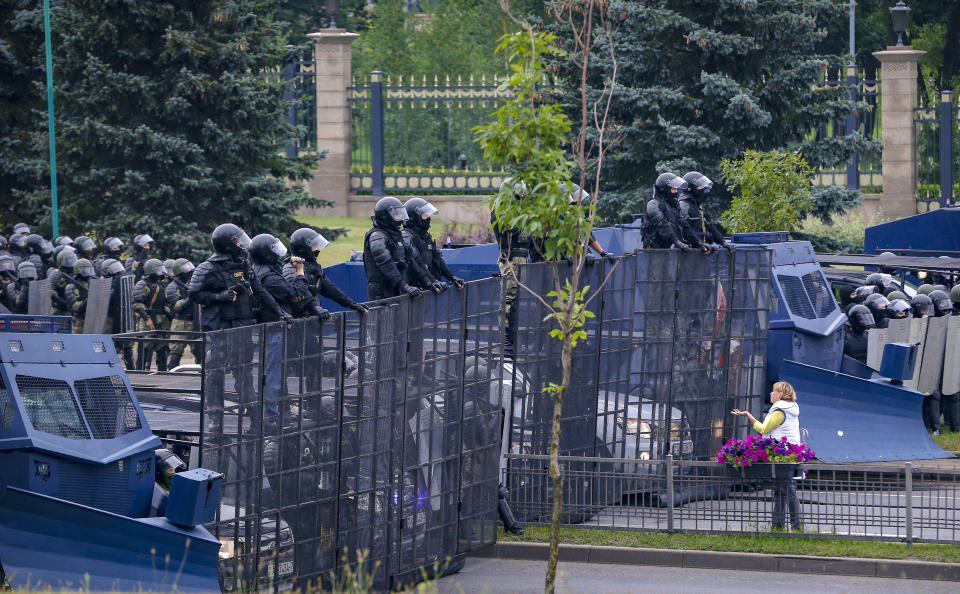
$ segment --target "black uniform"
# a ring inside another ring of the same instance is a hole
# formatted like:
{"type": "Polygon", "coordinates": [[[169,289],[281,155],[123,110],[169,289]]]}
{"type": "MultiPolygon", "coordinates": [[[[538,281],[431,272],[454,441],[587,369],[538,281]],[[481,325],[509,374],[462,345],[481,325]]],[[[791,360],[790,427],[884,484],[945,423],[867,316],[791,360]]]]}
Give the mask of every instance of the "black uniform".
{"type": "Polygon", "coordinates": [[[692,192],[685,192],[679,195],[679,211],[681,224],[685,231],[689,233],[691,240],[691,245],[716,243],[721,246],[724,244],[724,237],[722,232],[715,222],[710,220],[702,205],[692,192]]]}
{"type": "Polygon", "coordinates": [[[698,248],[702,248],[702,244],[697,239],[682,223],[679,212],[679,205],[675,194],[671,193],[670,187],[681,189],[686,183],[683,179],[671,174],[662,174],[657,180],[654,190],[654,196],[647,203],[642,227],[643,243],[645,248],[660,249],[667,249],[674,245],[684,250],[691,245],[698,248]],[[685,239],[690,239],[691,243],[687,243],[685,239]]]}
{"type": "Polygon", "coordinates": [[[445,262],[434,240],[428,231],[423,229],[415,229],[408,226],[401,231],[408,261],[406,276],[408,284],[423,289],[431,289],[435,282],[441,281],[445,278],[453,282],[455,277],[445,262]]]}
{"type": "MultiPolygon", "coordinates": [[[[297,288],[284,278],[282,267],[278,262],[273,264],[253,264],[252,268],[255,276],[264,289],[272,296],[279,308],[289,316],[293,316],[296,309],[296,304],[302,301],[309,300],[309,290],[304,287],[298,292],[297,288]]],[[[265,311],[261,312],[260,323],[276,322],[286,318],[278,311],[265,311]]],[[[326,317],[330,317],[327,312],[326,317]]]]}
{"type": "Polygon", "coordinates": [[[406,281],[406,273],[408,261],[400,229],[388,226],[380,226],[374,219],[374,227],[365,235],[363,260],[367,279],[368,295],[371,300],[386,299],[404,294],[408,285],[406,281]]]}
{"type": "Polygon", "coordinates": [[[6,289],[7,299],[6,298],[7,305],[11,312],[17,314],[28,314],[29,290],[30,279],[19,279],[7,285],[6,289]]]}
{"type": "Polygon", "coordinates": [[[321,296],[332,300],[341,306],[352,309],[358,309],[358,303],[354,301],[329,280],[319,263],[304,258],[304,275],[300,276],[289,261],[282,266],[282,274],[287,283],[295,288],[299,295],[303,295],[308,298],[299,301],[294,305],[292,313],[296,317],[300,318],[321,315],[321,310],[325,311],[320,300],[321,296]]]}
{"type": "Polygon", "coordinates": [[[275,300],[262,286],[254,274],[250,264],[242,257],[223,254],[214,254],[196,268],[188,286],[189,299],[202,306],[201,323],[201,331],[210,331],[254,324],[256,313],[253,301],[254,297],[258,300],[261,310],[279,318],[283,317],[275,300]],[[237,300],[232,300],[235,292],[237,300]]]}

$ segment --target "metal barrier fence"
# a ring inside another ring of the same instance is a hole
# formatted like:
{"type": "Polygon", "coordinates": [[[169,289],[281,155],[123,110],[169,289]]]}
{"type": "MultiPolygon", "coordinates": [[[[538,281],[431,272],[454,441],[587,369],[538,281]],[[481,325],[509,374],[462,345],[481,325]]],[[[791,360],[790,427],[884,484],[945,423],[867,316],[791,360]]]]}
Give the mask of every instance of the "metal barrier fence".
{"type": "MultiPolygon", "coordinates": [[[[224,591],[242,588],[332,587],[356,573],[370,576],[372,588],[383,589],[414,583],[437,564],[455,570],[466,552],[495,542],[499,463],[502,383],[493,379],[502,365],[502,282],[494,278],[468,283],[464,290],[382,301],[365,316],[346,311],[321,324],[317,319],[242,327],[199,334],[188,341],[204,353],[200,373],[131,374],[131,380],[144,406],[172,422],[156,429],[172,437],[167,444],[199,448],[199,459],[190,462],[225,474],[218,520],[208,528],[222,541],[221,578],[224,591]],[[186,410],[170,420],[172,406],[186,410]],[[198,434],[199,444],[190,440],[192,433],[198,434]],[[365,555],[361,568],[357,555],[365,555]]],[[[175,339],[148,332],[117,336],[120,343],[159,343],[175,339]]]]}
{"type": "MultiPolygon", "coordinates": [[[[623,257],[590,308],[596,315],[584,327],[588,337],[575,348],[571,384],[562,414],[561,455],[592,457],[598,473],[615,471],[610,459],[650,460],[670,453],[690,459],[712,457],[726,439],[747,429],[732,422],[729,409],[758,407],[764,388],[764,366],[770,294],[771,252],[761,249],[741,249],[731,255],[725,252],[708,257],[671,250],[645,250],[623,257]]],[[[553,493],[544,462],[535,456],[548,454],[554,401],[541,390],[560,377],[560,342],[549,336],[550,326],[542,322],[547,311],[537,299],[521,289],[516,306],[519,310],[512,385],[510,452],[521,456],[508,459],[505,484],[522,500],[549,501],[553,493]]],[[[553,288],[551,264],[531,264],[521,268],[520,281],[542,296],[553,288]]],[[[586,473],[566,482],[564,498],[604,497],[593,503],[604,506],[612,495],[595,491],[593,481],[586,473]]],[[[612,264],[601,261],[585,269],[584,286],[600,287],[612,264]]],[[[519,518],[526,518],[525,508],[514,509],[519,518]]]]}
{"type": "MultiPolygon", "coordinates": [[[[761,467],[745,473],[707,461],[674,460],[671,454],[666,459],[652,460],[615,459],[565,456],[560,461],[564,482],[589,484],[589,490],[563,501],[563,522],[581,527],[664,532],[746,534],[768,533],[802,537],[857,539],[908,542],[956,543],[960,535],[960,471],[917,467],[908,462],[897,465],[836,465],[808,464],[774,480],[766,466],[767,479],[760,476],[761,467]],[[795,490],[798,508],[791,509],[789,491],[795,490]]],[[[552,500],[535,496],[528,489],[511,489],[510,506],[523,511],[527,524],[550,524],[552,500]]],[[[507,455],[511,462],[522,462],[523,470],[511,470],[509,476],[514,485],[550,481],[546,465],[547,456],[507,455]]]]}
{"type": "Polygon", "coordinates": [[[944,90],[939,104],[933,107],[922,107],[914,109],[916,132],[917,201],[931,208],[935,202],[941,207],[955,205],[960,194],[960,188],[956,185],[960,177],[960,134],[957,129],[960,122],[960,112],[953,102],[952,92],[944,90]]]}

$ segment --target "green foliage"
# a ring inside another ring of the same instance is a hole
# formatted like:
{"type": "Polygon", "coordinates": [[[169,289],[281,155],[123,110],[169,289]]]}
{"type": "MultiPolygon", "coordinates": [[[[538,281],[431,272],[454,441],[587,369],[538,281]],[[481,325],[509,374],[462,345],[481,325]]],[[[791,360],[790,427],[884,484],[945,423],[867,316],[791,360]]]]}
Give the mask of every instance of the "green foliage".
{"type": "Polygon", "coordinates": [[[549,291],[546,296],[554,298],[552,303],[553,311],[544,317],[543,321],[553,320],[557,322],[558,327],[551,330],[550,336],[562,341],[569,340],[571,348],[575,348],[580,340],[586,340],[588,336],[586,331],[582,329],[588,319],[594,318],[595,314],[586,308],[585,302],[590,286],[585,286],[575,291],[569,279],[567,279],[561,291],[549,291]],[[569,317],[570,321],[570,330],[566,333],[562,328],[567,305],[571,303],[573,304],[569,317]]]}
{"type": "Polygon", "coordinates": [[[792,235],[797,239],[809,240],[813,243],[815,251],[820,252],[847,253],[863,253],[865,240],[865,228],[885,222],[881,211],[866,219],[863,215],[853,212],[835,217],[828,224],[813,216],[808,216],[792,235]]]}
{"type": "MultiPolygon", "coordinates": [[[[842,118],[853,108],[867,106],[849,101],[843,88],[817,89],[815,84],[827,68],[840,68],[844,58],[821,51],[827,24],[843,19],[840,0],[746,0],[726,3],[713,0],[610,0],[608,14],[617,27],[612,39],[617,61],[619,86],[610,111],[611,129],[621,138],[605,161],[603,193],[599,200],[600,215],[606,222],[618,222],[629,213],[642,212],[647,190],[658,174],[669,170],[681,175],[695,169],[719,181],[722,160],[740,158],[746,150],[800,150],[811,167],[818,169],[846,162],[852,151],[876,150],[878,143],[848,136],[822,140],[807,138],[809,130],[842,118]]],[[[598,68],[588,76],[593,93],[599,94],[614,68],[607,54],[607,42],[599,43],[592,61],[598,68]]],[[[723,210],[731,196],[721,187],[707,207],[723,210]]],[[[558,65],[563,79],[577,77],[578,65],[571,60],[558,65]]],[[[577,107],[578,89],[569,88],[564,98],[577,107]]],[[[557,33],[568,43],[565,32],[557,33]]]]}
{"type": "MultiPolygon", "coordinates": [[[[286,109],[279,77],[260,75],[309,51],[304,46],[288,46],[282,27],[271,18],[274,2],[267,0],[236,0],[188,2],[169,0],[133,3],[120,0],[65,0],[53,17],[55,80],[61,233],[127,237],[148,231],[157,241],[158,253],[202,258],[209,254],[209,232],[217,225],[230,220],[252,233],[288,234],[299,226],[293,215],[302,206],[324,204],[309,197],[296,183],[310,177],[317,155],[288,159],[282,150],[299,131],[285,123],[286,109]]],[[[38,182],[22,188],[28,203],[47,204],[50,191],[38,182]]],[[[45,135],[34,134],[38,146],[32,153],[39,167],[45,161],[45,135]]]]}
{"type": "Polygon", "coordinates": [[[798,223],[803,215],[813,204],[811,184],[812,171],[803,156],[796,152],[771,151],[763,153],[749,149],[741,160],[725,159],[721,164],[723,175],[734,198],[730,207],[723,215],[723,222],[731,232],[754,232],[792,230],[798,223]]]}

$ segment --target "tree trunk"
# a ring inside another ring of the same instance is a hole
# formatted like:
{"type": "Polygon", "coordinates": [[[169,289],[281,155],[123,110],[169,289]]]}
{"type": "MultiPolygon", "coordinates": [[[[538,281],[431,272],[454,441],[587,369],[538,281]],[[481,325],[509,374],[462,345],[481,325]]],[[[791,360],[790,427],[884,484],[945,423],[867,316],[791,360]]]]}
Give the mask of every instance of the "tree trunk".
{"type": "MultiPolygon", "coordinates": [[[[550,453],[550,471],[553,487],[553,502],[550,544],[547,572],[545,578],[545,594],[554,594],[556,573],[558,563],[561,513],[563,500],[562,491],[563,482],[559,464],[559,451],[561,427],[562,407],[570,381],[572,362],[572,349],[571,340],[572,324],[563,324],[562,367],[562,375],[561,384],[555,396],[550,453]]],[[[571,315],[568,310],[565,317],[569,319],[571,315]]]]}

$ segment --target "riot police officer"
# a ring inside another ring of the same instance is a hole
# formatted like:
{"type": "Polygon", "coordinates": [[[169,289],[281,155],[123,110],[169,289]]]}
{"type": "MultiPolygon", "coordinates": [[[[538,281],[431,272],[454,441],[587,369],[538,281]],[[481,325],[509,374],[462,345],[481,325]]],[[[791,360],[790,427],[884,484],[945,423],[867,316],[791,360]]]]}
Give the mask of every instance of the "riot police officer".
{"type": "Polygon", "coordinates": [[[29,283],[38,279],[38,272],[33,262],[29,260],[24,260],[17,266],[17,280],[7,286],[7,301],[12,312],[18,314],[27,314],[29,307],[29,283]]]}
{"type": "Polygon", "coordinates": [[[407,283],[423,290],[432,290],[438,293],[450,287],[442,280],[445,278],[452,282],[458,290],[463,288],[465,282],[451,272],[429,231],[432,216],[439,212],[434,206],[422,198],[412,198],[404,205],[408,218],[402,232],[403,241],[409,263],[406,273],[407,283]]]}
{"type": "Polygon", "coordinates": [[[365,305],[354,301],[328,279],[317,259],[318,252],[329,244],[322,235],[310,228],[302,228],[295,231],[290,237],[291,257],[281,268],[285,280],[292,285],[305,284],[309,295],[308,299],[299,301],[293,308],[294,317],[321,316],[321,310],[325,311],[320,301],[320,296],[328,298],[340,305],[362,314],[369,310],[365,305]]]}
{"type": "Polygon", "coordinates": [[[855,304],[847,312],[849,331],[845,333],[844,354],[853,358],[866,365],[868,348],[867,331],[876,326],[875,320],[871,312],[865,305],[855,304]]]}
{"type": "MultiPolygon", "coordinates": [[[[170,319],[170,332],[188,332],[194,330],[193,304],[189,296],[187,288],[195,267],[187,258],[181,258],[174,261],[171,272],[170,282],[166,285],[165,294],[170,319]]],[[[187,344],[183,342],[170,343],[169,369],[174,369],[179,365],[187,344]]],[[[195,347],[190,346],[195,360],[202,361],[202,354],[197,352],[195,347]]],[[[173,334],[170,338],[186,340],[189,336],[173,334]]]]}
{"type": "Polygon", "coordinates": [[[80,236],[74,240],[73,247],[77,252],[79,259],[86,259],[91,261],[95,260],[97,250],[95,242],[90,237],[84,236],[80,236]]]}
{"type": "MultiPolygon", "coordinates": [[[[504,351],[509,354],[514,351],[517,323],[518,309],[515,305],[519,292],[519,287],[515,275],[519,273],[519,266],[527,261],[533,250],[532,241],[518,228],[507,228],[501,225],[496,215],[496,210],[491,210],[490,221],[499,249],[498,267],[505,280],[504,307],[505,320],[504,351]]],[[[501,183],[498,194],[506,198],[512,197],[517,200],[525,200],[527,192],[525,182],[509,178],[501,183]]]]}
{"type": "Polygon", "coordinates": [[[28,259],[33,262],[41,278],[45,278],[47,269],[56,265],[52,260],[54,248],[51,242],[37,234],[32,234],[26,237],[26,246],[29,252],[28,259]]]}
{"type": "MultiPolygon", "coordinates": [[[[662,173],[655,181],[653,197],[647,202],[642,228],[642,232],[644,247],[650,249],[664,249],[672,247],[688,252],[691,248],[691,244],[684,240],[691,234],[682,226],[679,214],[678,193],[689,185],[683,179],[672,173],[662,173]]],[[[690,241],[695,241],[694,247],[703,248],[694,237],[689,237],[690,241]]]]}
{"type": "Polygon", "coordinates": [[[66,287],[73,282],[74,268],[78,260],[76,253],[72,247],[65,246],[56,257],[56,267],[49,270],[48,275],[51,285],[51,302],[53,315],[70,315],[70,307],[67,297],[66,287]]]}
{"type": "Polygon", "coordinates": [[[933,290],[928,296],[934,304],[934,316],[939,317],[950,316],[953,312],[953,305],[949,296],[947,293],[941,290],[933,290]]]}
{"type": "Polygon", "coordinates": [[[74,278],[65,288],[64,294],[67,307],[72,317],[73,333],[78,334],[83,333],[86,309],[89,293],[89,280],[95,277],[92,262],[84,257],[75,262],[73,268],[74,278]]]}
{"type": "Polygon", "coordinates": [[[9,238],[9,254],[13,257],[18,265],[29,256],[29,251],[26,245],[26,236],[19,234],[15,234],[9,238]]]}
{"type": "Polygon", "coordinates": [[[103,243],[101,250],[101,254],[94,260],[94,266],[96,274],[102,274],[101,269],[105,260],[112,259],[122,262],[122,256],[124,245],[122,241],[116,237],[108,237],[103,243]]]}
{"type": "MultiPolygon", "coordinates": [[[[166,277],[167,272],[162,262],[154,257],[146,261],[142,267],[143,277],[134,285],[134,313],[136,320],[136,330],[140,332],[162,330],[167,327],[167,314],[165,288],[162,281],[166,277]]],[[[152,354],[156,351],[157,365],[158,371],[167,371],[167,346],[163,345],[154,348],[152,344],[146,343],[142,346],[143,351],[141,364],[143,370],[150,370],[152,354]]]]}
{"type": "Polygon", "coordinates": [[[224,224],[217,227],[212,234],[212,241],[215,253],[196,268],[188,284],[189,299],[203,307],[201,323],[201,331],[209,331],[255,324],[255,314],[252,297],[256,297],[263,308],[286,320],[289,315],[281,311],[272,296],[264,289],[252,271],[250,264],[242,255],[242,251],[250,246],[250,238],[241,228],[232,224],[224,224]]]}
{"type": "Polygon", "coordinates": [[[9,308],[7,301],[7,287],[16,281],[17,277],[17,268],[15,260],[8,254],[2,254],[0,257],[0,305],[9,308]]]}
{"type": "Polygon", "coordinates": [[[870,295],[865,299],[864,304],[871,312],[874,318],[877,328],[884,328],[888,327],[888,319],[890,316],[890,309],[889,311],[890,302],[881,294],[875,293],[870,295]]]}
{"type": "Polygon", "coordinates": [[[16,235],[22,235],[24,238],[32,234],[30,227],[25,223],[21,223],[17,223],[14,227],[13,232],[16,235]]]}
{"type": "Polygon", "coordinates": [[[74,241],[71,237],[64,235],[63,236],[59,236],[54,239],[52,243],[56,247],[73,245],[74,241]]]}
{"type": "Polygon", "coordinates": [[[394,197],[385,197],[377,202],[372,219],[374,227],[365,234],[363,260],[367,279],[368,295],[371,300],[385,299],[406,294],[418,298],[421,290],[409,284],[406,279],[408,260],[402,237],[401,226],[408,218],[407,212],[400,200],[394,197]]]}
{"type": "Polygon", "coordinates": [[[928,295],[917,293],[911,300],[911,305],[913,309],[913,316],[918,318],[926,316],[935,316],[935,311],[933,302],[928,295]]]}
{"type": "Polygon", "coordinates": [[[131,256],[127,258],[124,264],[126,271],[134,275],[135,282],[140,281],[144,273],[143,268],[145,263],[149,258],[149,252],[154,241],[150,235],[146,234],[141,234],[134,237],[134,241],[132,246],[133,252],[131,256]]]}
{"type": "Polygon", "coordinates": [[[689,186],[678,195],[680,222],[702,245],[709,247],[715,253],[721,246],[732,251],[732,244],[725,241],[722,231],[716,223],[710,219],[703,207],[703,203],[712,190],[713,182],[706,176],[696,171],[691,171],[684,175],[683,179],[689,186]]]}

